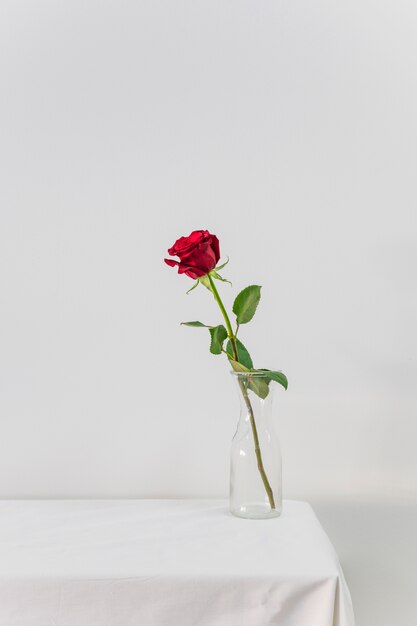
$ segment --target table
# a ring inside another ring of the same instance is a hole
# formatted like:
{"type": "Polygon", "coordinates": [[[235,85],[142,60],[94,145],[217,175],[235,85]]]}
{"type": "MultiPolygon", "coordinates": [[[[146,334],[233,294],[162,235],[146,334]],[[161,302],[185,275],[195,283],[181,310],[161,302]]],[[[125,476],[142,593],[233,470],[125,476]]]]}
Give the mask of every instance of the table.
{"type": "Polygon", "coordinates": [[[298,501],[285,501],[283,515],[279,518],[264,520],[246,520],[230,516],[225,500],[65,500],[12,501],[0,501],[0,626],[353,626],[354,621],[349,592],[336,554],[309,504],[298,501]]]}

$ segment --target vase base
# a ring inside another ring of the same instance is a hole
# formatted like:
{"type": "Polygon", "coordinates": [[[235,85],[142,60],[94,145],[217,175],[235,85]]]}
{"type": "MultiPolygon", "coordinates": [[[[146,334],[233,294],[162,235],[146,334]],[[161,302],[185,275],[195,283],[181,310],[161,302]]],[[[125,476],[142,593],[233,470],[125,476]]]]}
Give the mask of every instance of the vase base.
{"type": "Polygon", "coordinates": [[[258,504],[248,504],[246,505],[242,505],[237,508],[231,508],[230,511],[233,515],[240,518],[251,519],[266,519],[275,518],[280,516],[282,511],[281,508],[277,508],[273,509],[268,505],[258,504]]]}

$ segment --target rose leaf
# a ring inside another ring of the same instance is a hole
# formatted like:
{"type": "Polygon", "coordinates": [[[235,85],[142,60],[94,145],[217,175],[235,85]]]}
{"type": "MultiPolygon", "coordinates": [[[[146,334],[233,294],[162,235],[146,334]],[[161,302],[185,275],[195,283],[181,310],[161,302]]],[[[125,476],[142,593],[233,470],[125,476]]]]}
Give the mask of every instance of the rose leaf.
{"type": "Polygon", "coordinates": [[[280,384],[287,390],[288,386],[288,381],[286,375],[279,371],[272,371],[267,369],[261,368],[261,369],[257,371],[261,371],[264,372],[266,376],[272,380],[273,380],[280,384]]]}
{"type": "MultiPolygon", "coordinates": [[[[236,339],[238,358],[239,362],[249,369],[253,369],[253,364],[252,359],[248,351],[242,342],[238,339],[236,339]]],[[[226,350],[229,354],[233,354],[233,349],[231,341],[229,340],[226,346],[226,350]]]]}
{"type": "Polygon", "coordinates": [[[211,337],[210,352],[217,355],[221,354],[224,341],[227,337],[227,333],[226,328],[222,325],[214,327],[210,327],[209,330],[211,337]]]}
{"type": "Polygon", "coordinates": [[[244,324],[249,322],[253,317],[260,300],[261,295],[260,291],[261,287],[257,285],[251,285],[242,290],[237,296],[233,305],[233,311],[236,316],[238,324],[244,324]]]}

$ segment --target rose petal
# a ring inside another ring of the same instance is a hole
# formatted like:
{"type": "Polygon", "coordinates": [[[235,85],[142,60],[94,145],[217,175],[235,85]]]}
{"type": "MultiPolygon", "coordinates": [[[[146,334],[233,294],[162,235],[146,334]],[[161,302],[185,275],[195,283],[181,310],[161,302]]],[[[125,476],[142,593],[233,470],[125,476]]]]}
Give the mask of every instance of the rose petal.
{"type": "Polygon", "coordinates": [[[216,265],[220,258],[220,248],[219,241],[216,235],[211,235],[211,245],[213,249],[215,255],[216,261],[216,265]]]}
{"type": "Polygon", "coordinates": [[[175,256],[181,256],[187,253],[191,252],[192,249],[196,247],[200,241],[202,241],[205,235],[208,231],[199,230],[201,231],[194,231],[187,237],[180,237],[168,251],[168,254],[175,256]]]}
{"type": "Polygon", "coordinates": [[[219,241],[216,235],[212,235],[208,230],[193,231],[188,237],[180,237],[168,251],[169,254],[180,258],[180,262],[169,259],[165,259],[166,263],[171,266],[178,266],[178,273],[184,273],[194,279],[202,277],[214,269],[220,258],[220,250],[219,241]]]}
{"type": "Polygon", "coordinates": [[[188,276],[194,279],[200,278],[200,277],[204,276],[206,272],[202,270],[199,268],[191,266],[186,264],[181,263],[179,264],[178,273],[180,274],[184,273],[188,276]]]}

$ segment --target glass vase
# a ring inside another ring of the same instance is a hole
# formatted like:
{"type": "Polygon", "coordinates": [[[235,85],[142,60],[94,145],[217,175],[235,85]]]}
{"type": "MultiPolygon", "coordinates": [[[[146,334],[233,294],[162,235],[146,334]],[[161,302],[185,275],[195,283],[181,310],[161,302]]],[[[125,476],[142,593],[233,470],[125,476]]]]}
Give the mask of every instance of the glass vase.
{"type": "Polygon", "coordinates": [[[254,519],[262,519],[278,517],[282,510],[282,464],[280,447],[275,428],[275,421],[272,412],[272,401],[275,385],[269,378],[261,373],[249,373],[232,372],[237,388],[240,405],[240,419],[232,442],[231,453],[230,492],[230,509],[232,514],[239,517],[254,519]]]}

